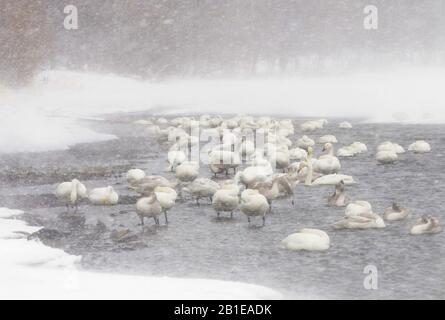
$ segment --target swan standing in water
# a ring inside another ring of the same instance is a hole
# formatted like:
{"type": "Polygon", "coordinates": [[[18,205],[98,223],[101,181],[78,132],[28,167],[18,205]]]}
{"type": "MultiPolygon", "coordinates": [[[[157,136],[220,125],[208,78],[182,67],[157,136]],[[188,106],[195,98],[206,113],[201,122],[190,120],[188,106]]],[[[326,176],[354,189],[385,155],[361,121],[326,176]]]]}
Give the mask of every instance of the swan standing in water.
{"type": "Polygon", "coordinates": [[[154,219],[156,225],[159,225],[159,216],[162,212],[162,208],[161,205],[156,196],[156,194],[154,194],[149,197],[145,197],[141,198],[137,201],[136,206],[137,213],[140,219],[142,227],[144,224],[144,219],[145,217],[154,219]]]}
{"type": "Polygon", "coordinates": [[[119,196],[112,186],[108,186],[106,187],[100,188],[96,188],[90,191],[88,197],[91,203],[97,205],[114,205],[118,203],[119,196]]]}
{"type": "Polygon", "coordinates": [[[233,218],[233,212],[237,209],[239,202],[238,193],[239,192],[235,189],[228,188],[230,189],[221,189],[216,191],[213,196],[212,205],[217,214],[217,217],[219,220],[221,212],[230,212],[230,217],[233,218]]]}
{"type": "Polygon", "coordinates": [[[385,209],[385,211],[384,216],[386,220],[391,221],[395,221],[405,219],[408,215],[408,209],[400,206],[395,202],[393,202],[392,206],[389,207],[385,209]]]}
{"type": "Polygon", "coordinates": [[[177,198],[177,194],[175,190],[169,187],[163,187],[159,186],[154,189],[154,193],[156,196],[156,198],[159,202],[164,213],[165,219],[165,223],[168,224],[168,220],[167,215],[168,210],[172,208],[175,204],[175,202],[177,198]]]}
{"type": "Polygon", "coordinates": [[[433,234],[438,233],[442,231],[442,228],[440,224],[438,219],[434,217],[428,215],[424,215],[424,216],[417,220],[415,225],[411,228],[410,232],[412,235],[429,234],[433,234]]]}
{"type": "Polygon", "coordinates": [[[304,228],[299,231],[288,236],[281,242],[283,247],[290,250],[300,250],[317,251],[321,251],[329,249],[330,245],[330,239],[327,233],[323,231],[318,229],[304,228]]]}
{"type": "Polygon", "coordinates": [[[346,206],[349,201],[349,197],[345,194],[345,185],[343,181],[342,179],[339,183],[335,185],[335,190],[334,194],[330,195],[328,199],[328,205],[331,206],[337,206],[339,207],[346,206]]]}
{"type": "Polygon", "coordinates": [[[211,203],[213,200],[212,198],[216,191],[220,189],[220,185],[217,183],[207,178],[197,178],[191,183],[186,187],[185,186],[182,190],[196,197],[196,203],[199,207],[199,202],[200,198],[209,198],[211,203]]]}
{"type": "Polygon", "coordinates": [[[66,202],[67,212],[69,212],[70,206],[74,206],[74,212],[77,212],[78,206],[78,202],[83,198],[87,198],[87,189],[78,179],[74,179],[70,182],[64,182],[58,185],[55,193],[56,197],[66,202]]]}
{"type": "Polygon", "coordinates": [[[268,211],[269,213],[269,205],[266,197],[260,194],[258,190],[247,189],[242,192],[241,196],[241,200],[240,209],[247,217],[249,225],[251,224],[251,217],[260,216],[262,217],[263,222],[262,226],[265,226],[265,218],[268,211]]]}
{"type": "Polygon", "coordinates": [[[194,180],[198,177],[199,173],[199,164],[195,161],[184,161],[184,162],[177,166],[175,170],[175,175],[178,180],[182,182],[190,182],[194,180]]]}
{"type": "Polygon", "coordinates": [[[416,141],[410,145],[409,145],[408,149],[409,151],[413,151],[415,153],[427,153],[431,151],[431,147],[426,141],[422,140],[417,140],[419,141],[416,141]]]}

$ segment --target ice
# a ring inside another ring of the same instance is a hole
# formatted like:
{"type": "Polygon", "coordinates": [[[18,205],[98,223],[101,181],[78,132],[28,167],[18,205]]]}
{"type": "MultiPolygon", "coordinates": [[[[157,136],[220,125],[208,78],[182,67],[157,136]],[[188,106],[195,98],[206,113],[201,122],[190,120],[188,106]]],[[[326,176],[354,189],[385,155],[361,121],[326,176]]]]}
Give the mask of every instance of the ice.
{"type": "Polygon", "coordinates": [[[181,279],[166,277],[155,277],[101,273],[82,271],[78,264],[82,257],[68,254],[62,250],[46,246],[37,240],[26,240],[26,234],[39,230],[40,227],[29,226],[23,221],[14,219],[24,211],[0,208],[0,299],[279,299],[284,297],[280,293],[274,290],[260,286],[234,282],[200,279],[181,279]]]}

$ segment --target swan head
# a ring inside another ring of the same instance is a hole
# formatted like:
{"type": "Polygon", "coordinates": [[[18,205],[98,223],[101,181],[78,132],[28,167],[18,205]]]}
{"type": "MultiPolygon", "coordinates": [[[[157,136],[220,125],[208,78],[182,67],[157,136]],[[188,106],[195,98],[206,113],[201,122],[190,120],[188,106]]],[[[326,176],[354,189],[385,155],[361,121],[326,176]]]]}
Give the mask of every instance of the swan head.
{"type": "Polygon", "coordinates": [[[325,143],[322,149],[322,151],[328,151],[332,150],[332,144],[330,143],[325,143]]]}
{"type": "Polygon", "coordinates": [[[396,212],[400,212],[402,211],[399,205],[394,201],[392,204],[392,209],[396,212]]]}

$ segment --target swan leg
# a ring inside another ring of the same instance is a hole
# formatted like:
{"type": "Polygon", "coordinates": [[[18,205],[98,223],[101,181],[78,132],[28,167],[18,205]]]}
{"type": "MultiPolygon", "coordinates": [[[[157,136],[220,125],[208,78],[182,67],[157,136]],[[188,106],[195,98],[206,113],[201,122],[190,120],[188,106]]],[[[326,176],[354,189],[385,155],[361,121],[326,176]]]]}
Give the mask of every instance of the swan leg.
{"type": "Polygon", "coordinates": [[[199,196],[198,198],[197,196],[196,201],[197,206],[200,206],[199,200],[199,196]]]}
{"type": "Polygon", "coordinates": [[[251,225],[251,221],[250,217],[247,217],[249,226],[251,225]]]}
{"type": "Polygon", "coordinates": [[[74,213],[77,213],[78,209],[78,206],[77,201],[74,206],[75,210],[74,208],[74,213]]]}
{"type": "Polygon", "coordinates": [[[144,217],[142,216],[140,216],[141,226],[144,226],[144,217]]]}
{"type": "Polygon", "coordinates": [[[159,219],[157,217],[153,217],[156,225],[158,226],[159,224],[159,219]]]}
{"type": "Polygon", "coordinates": [[[230,214],[230,218],[233,219],[233,210],[230,214]]]}
{"type": "Polygon", "coordinates": [[[220,212],[217,212],[217,219],[220,219],[220,212]]]}
{"type": "Polygon", "coordinates": [[[213,197],[211,196],[208,198],[210,199],[210,203],[214,202],[213,201],[213,197]]]}
{"type": "Polygon", "coordinates": [[[166,224],[168,224],[167,211],[168,210],[164,211],[165,221],[166,224]]]}
{"type": "Polygon", "coordinates": [[[66,205],[66,212],[69,213],[69,209],[70,209],[68,202],[66,205]]]}
{"type": "Polygon", "coordinates": [[[263,222],[262,226],[264,227],[265,225],[265,219],[266,221],[265,214],[262,218],[263,222]]]}

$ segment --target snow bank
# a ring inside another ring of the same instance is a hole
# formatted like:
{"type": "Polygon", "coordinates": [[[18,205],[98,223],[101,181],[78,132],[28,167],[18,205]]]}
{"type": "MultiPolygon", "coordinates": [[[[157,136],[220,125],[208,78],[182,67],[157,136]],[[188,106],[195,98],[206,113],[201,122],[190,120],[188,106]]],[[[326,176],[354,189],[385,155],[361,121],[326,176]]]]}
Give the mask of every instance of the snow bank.
{"type": "Polygon", "coordinates": [[[66,149],[70,146],[79,143],[99,141],[107,140],[116,138],[115,136],[107,134],[98,133],[77,124],[75,119],[71,118],[65,118],[52,116],[33,108],[15,108],[3,106],[0,110],[0,153],[48,151],[66,149]]]}
{"type": "Polygon", "coordinates": [[[87,272],[80,270],[77,265],[82,257],[70,255],[61,250],[48,247],[36,240],[26,240],[26,233],[37,231],[39,227],[28,226],[22,221],[14,219],[24,212],[0,207],[0,299],[279,299],[283,296],[274,290],[259,286],[241,283],[199,279],[179,279],[164,277],[159,278],[87,272]]]}
{"type": "Polygon", "coordinates": [[[265,114],[270,113],[309,117],[362,117],[374,122],[400,122],[445,123],[445,93],[442,88],[445,78],[444,69],[416,69],[412,68],[372,74],[368,73],[336,76],[253,79],[187,80],[173,80],[161,82],[142,81],[109,74],[98,74],[64,71],[51,71],[40,74],[29,88],[13,91],[0,88],[0,152],[33,151],[64,149],[75,143],[108,139],[113,137],[96,133],[75,124],[73,118],[92,117],[107,113],[141,111],[152,109],[161,114],[182,112],[239,113],[265,114]]]}

